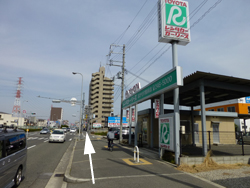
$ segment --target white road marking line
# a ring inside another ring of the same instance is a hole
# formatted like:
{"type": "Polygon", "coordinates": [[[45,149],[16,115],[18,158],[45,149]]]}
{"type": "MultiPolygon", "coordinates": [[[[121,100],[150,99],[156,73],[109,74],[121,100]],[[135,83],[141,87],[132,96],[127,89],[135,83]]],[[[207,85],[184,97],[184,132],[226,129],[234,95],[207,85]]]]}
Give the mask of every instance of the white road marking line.
{"type": "Polygon", "coordinates": [[[46,140],[43,142],[48,142],[50,140],[46,140]]]}
{"type": "Polygon", "coordinates": [[[30,149],[36,146],[37,145],[34,145],[29,147],[26,149],[30,149]]]}

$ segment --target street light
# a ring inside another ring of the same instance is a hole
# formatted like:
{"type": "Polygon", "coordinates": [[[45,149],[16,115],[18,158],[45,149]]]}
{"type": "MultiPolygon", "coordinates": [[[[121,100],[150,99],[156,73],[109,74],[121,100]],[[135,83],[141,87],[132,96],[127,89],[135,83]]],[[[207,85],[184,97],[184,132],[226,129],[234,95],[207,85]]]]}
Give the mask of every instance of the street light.
{"type": "Polygon", "coordinates": [[[81,127],[82,121],[82,101],[83,87],[83,75],[80,73],[76,72],[72,72],[73,75],[78,74],[80,74],[82,77],[81,92],[81,98],[80,113],[80,121],[79,124],[80,122],[79,127],[79,140],[80,138],[81,127]]]}

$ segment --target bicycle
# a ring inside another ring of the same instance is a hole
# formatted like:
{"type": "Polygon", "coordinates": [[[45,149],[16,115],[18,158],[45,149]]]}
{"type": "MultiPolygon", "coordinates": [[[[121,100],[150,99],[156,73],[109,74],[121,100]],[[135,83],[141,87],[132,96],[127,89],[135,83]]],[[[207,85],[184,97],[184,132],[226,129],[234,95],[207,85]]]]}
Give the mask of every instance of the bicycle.
{"type": "Polygon", "coordinates": [[[114,144],[112,143],[110,147],[110,150],[112,153],[113,149],[114,144]]]}
{"type": "Polygon", "coordinates": [[[113,151],[113,147],[114,145],[113,140],[110,140],[110,145],[109,143],[108,149],[112,152],[113,151]]]}

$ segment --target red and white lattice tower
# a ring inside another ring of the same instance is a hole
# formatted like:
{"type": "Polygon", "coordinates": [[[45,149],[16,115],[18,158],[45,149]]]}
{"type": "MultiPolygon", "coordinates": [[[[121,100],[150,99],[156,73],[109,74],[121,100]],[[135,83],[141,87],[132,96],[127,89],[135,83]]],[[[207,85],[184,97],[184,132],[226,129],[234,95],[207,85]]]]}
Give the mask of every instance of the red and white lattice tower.
{"type": "Polygon", "coordinates": [[[14,118],[15,117],[19,117],[21,109],[20,102],[21,93],[22,77],[19,77],[19,79],[17,89],[16,96],[12,112],[14,118]]]}

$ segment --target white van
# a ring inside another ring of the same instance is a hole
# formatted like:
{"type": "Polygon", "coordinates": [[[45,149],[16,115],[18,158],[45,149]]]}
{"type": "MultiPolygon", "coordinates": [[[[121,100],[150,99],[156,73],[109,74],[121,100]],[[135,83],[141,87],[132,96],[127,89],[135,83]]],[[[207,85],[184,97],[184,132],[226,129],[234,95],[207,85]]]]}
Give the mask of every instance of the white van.
{"type": "Polygon", "coordinates": [[[26,170],[27,153],[26,138],[25,132],[23,130],[19,130],[15,128],[13,129],[8,128],[4,127],[0,128],[0,187],[3,188],[10,188],[14,186],[17,187],[21,182],[25,174],[26,170]]]}

